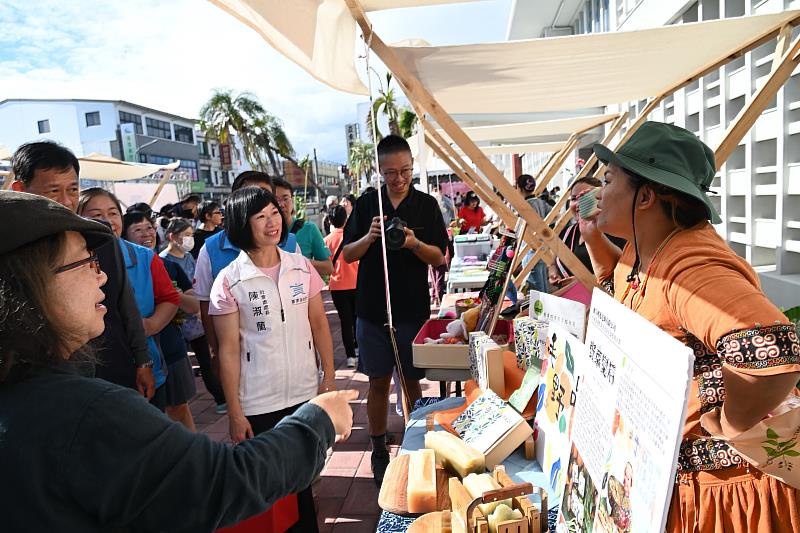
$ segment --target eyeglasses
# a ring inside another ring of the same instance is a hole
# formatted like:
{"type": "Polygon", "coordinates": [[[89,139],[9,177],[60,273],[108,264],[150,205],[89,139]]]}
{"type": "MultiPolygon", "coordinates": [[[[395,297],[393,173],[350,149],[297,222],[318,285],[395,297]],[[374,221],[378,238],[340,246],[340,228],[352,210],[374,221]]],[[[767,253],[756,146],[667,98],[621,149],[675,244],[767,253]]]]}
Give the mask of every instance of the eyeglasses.
{"type": "Polygon", "coordinates": [[[55,270],[55,274],[61,273],[75,269],[87,264],[89,264],[96,274],[99,275],[102,273],[98,258],[94,251],[89,252],[89,257],[60,267],[55,270]]]}
{"type": "Polygon", "coordinates": [[[382,174],[385,179],[389,179],[396,178],[398,174],[404,178],[409,178],[413,176],[413,168],[406,168],[399,171],[393,170],[387,171],[382,174]]]}

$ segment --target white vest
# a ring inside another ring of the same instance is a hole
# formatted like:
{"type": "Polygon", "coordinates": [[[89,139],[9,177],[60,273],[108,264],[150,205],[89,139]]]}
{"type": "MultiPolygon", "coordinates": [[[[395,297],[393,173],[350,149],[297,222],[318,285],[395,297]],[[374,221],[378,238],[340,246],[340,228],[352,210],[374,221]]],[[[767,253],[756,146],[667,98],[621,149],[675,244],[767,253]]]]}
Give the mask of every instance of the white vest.
{"type": "Polygon", "coordinates": [[[277,283],[258,269],[244,251],[219,274],[227,278],[230,291],[238,304],[241,347],[241,362],[239,396],[244,414],[248,416],[274,412],[307,401],[317,394],[319,377],[308,312],[311,272],[303,255],[287,253],[278,249],[281,264],[277,283]]]}

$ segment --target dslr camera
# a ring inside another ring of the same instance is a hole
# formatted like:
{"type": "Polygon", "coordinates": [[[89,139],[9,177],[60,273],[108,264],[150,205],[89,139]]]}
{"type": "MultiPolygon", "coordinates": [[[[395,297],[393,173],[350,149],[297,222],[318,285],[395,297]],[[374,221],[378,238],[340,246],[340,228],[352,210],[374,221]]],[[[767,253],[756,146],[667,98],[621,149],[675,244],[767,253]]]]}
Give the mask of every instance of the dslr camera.
{"type": "Polygon", "coordinates": [[[388,225],[385,226],[384,237],[387,249],[392,250],[398,250],[403,248],[406,240],[406,235],[404,230],[407,226],[407,223],[398,217],[395,217],[390,220],[388,225]]]}

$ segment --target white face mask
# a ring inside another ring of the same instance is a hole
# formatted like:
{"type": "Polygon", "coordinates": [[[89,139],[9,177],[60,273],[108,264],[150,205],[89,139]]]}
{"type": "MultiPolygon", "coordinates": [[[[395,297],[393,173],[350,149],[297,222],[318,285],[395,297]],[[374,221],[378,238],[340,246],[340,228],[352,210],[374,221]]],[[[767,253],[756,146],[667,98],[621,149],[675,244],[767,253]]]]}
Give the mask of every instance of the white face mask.
{"type": "Polygon", "coordinates": [[[194,238],[191,236],[186,236],[188,237],[183,237],[181,247],[182,248],[184,252],[190,252],[194,247],[195,241],[194,243],[194,238]]]}

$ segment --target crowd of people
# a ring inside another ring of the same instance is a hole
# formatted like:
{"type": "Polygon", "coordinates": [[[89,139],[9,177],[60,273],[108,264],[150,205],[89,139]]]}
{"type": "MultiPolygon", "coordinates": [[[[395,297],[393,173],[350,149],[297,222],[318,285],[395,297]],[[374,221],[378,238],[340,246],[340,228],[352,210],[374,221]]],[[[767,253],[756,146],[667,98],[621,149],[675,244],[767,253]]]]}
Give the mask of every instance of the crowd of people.
{"type": "MultiPolygon", "coordinates": [[[[389,461],[386,431],[392,373],[399,373],[410,406],[420,397],[423,372],[412,364],[412,341],[431,312],[430,272],[435,288],[444,279],[455,233],[494,231],[495,217],[472,191],[450,197],[435,187],[430,195],[413,187],[413,159],[407,141],[391,134],[376,146],[382,189],[327,199],[323,228],[296,216],[292,185],[256,170],[239,174],[224,205],[192,195],[157,212],[144,203],[124,207],[113,193],[101,188],[79,189],[79,160],[65,147],[48,141],[23,144],[12,157],[13,192],[0,192],[0,467],[5,475],[0,497],[9,504],[4,519],[11,529],[107,531],[113,529],[210,531],[265,511],[278,499],[296,493],[299,518],[292,531],[318,530],[311,487],[337,434],[345,439],[351,428],[353,391],[336,391],[332,335],[321,296],[326,282],[339,317],[347,365],[368,376],[367,409],[373,477],[380,487],[389,461]],[[188,401],[197,393],[189,353],[193,354],[218,413],[228,413],[231,447],[197,434],[188,401]],[[386,223],[400,219],[391,240],[383,233],[386,223]]],[[[710,436],[708,422],[730,438],[769,414],[793,389],[800,376],[800,343],[795,329],[762,293],[752,268],[729,248],[710,225],[720,220],[706,193],[714,174],[713,153],[689,131],[648,121],[616,152],[595,144],[596,155],[607,166],[602,180],[590,177],[574,180],[566,191],[573,220],[559,236],[614,298],[694,349],[697,362],[667,528],[674,531],[796,531],[800,524],[796,490],[753,469],[724,440],[710,436]],[[597,196],[599,215],[582,219],[577,200],[589,192],[597,196]]],[[[571,278],[571,271],[557,258],[551,264],[539,259],[526,280],[529,289],[550,293],[571,278]]],[[[522,173],[515,186],[541,219],[546,218],[557,201],[559,188],[537,195],[537,180],[522,173]]]]}

